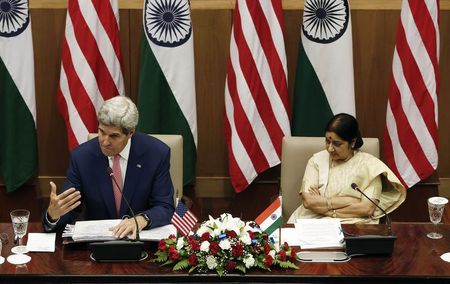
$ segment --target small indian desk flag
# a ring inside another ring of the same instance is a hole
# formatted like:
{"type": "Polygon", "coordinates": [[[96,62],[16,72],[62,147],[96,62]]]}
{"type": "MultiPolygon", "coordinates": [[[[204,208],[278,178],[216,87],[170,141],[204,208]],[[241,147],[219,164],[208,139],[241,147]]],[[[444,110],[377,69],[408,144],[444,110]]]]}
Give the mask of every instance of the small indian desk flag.
{"type": "Polygon", "coordinates": [[[265,209],[255,220],[255,222],[259,225],[261,229],[267,233],[269,235],[270,235],[282,225],[282,216],[281,197],[279,196],[276,200],[265,209]]]}

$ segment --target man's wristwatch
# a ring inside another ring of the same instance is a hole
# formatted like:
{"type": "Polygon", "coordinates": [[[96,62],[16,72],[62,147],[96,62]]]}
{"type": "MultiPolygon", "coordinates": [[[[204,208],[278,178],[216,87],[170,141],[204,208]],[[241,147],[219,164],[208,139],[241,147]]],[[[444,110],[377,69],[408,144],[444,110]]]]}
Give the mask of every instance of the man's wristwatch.
{"type": "Polygon", "coordinates": [[[144,229],[148,228],[151,224],[151,221],[147,214],[143,213],[139,215],[142,216],[145,220],[147,223],[147,224],[144,228],[144,229]]]}

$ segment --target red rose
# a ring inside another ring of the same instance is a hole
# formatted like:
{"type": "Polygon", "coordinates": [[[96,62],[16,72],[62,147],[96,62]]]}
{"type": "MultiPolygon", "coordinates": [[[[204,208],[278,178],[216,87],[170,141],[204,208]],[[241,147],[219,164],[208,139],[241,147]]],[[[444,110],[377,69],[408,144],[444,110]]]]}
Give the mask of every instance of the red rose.
{"type": "Polygon", "coordinates": [[[177,250],[172,250],[171,252],[170,250],[168,254],[170,259],[174,260],[178,260],[180,256],[177,250]]]}
{"type": "Polygon", "coordinates": [[[189,254],[188,261],[189,265],[191,266],[195,266],[197,263],[197,258],[196,254],[191,254],[190,256],[189,254]]]}
{"type": "Polygon", "coordinates": [[[253,248],[254,252],[257,254],[259,254],[261,251],[261,247],[260,247],[257,245],[256,244],[253,248]]]}
{"type": "Polygon", "coordinates": [[[210,239],[210,233],[208,232],[204,232],[206,233],[203,233],[200,239],[201,242],[206,241],[210,239]]]}
{"type": "Polygon", "coordinates": [[[177,250],[176,249],[174,245],[170,245],[168,249],[168,252],[172,252],[177,250]]]}
{"type": "Polygon", "coordinates": [[[164,239],[162,239],[159,241],[158,248],[160,251],[164,251],[165,249],[166,244],[166,240],[164,239]]]}
{"type": "Polygon", "coordinates": [[[272,265],[273,261],[273,259],[271,255],[266,255],[264,260],[264,264],[266,267],[270,267],[272,265]]]}
{"type": "Polygon", "coordinates": [[[235,269],[237,265],[237,263],[233,261],[229,261],[226,266],[226,270],[228,271],[232,271],[235,270],[235,269]]]}
{"type": "Polygon", "coordinates": [[[284,242],[283,247],[286,251],[287,250],[289,249],[289,246],[287,242],[284,242]]]}
{"type": "Polygon", "coordinates": [[[268,243],[264,243],[264,253],[267,254],[270,252],[270,245],[268,243]]]}
{"type": "Polygon", "coordinates": [[[290,256],[292,260],[295,260],[296,258],[297,250],[294,248],[292,248],[291,251],[291,255],[290,256]]]}
{"type": "Polygon", "coordinates": [[[172,235],[169,235],[169,239],[176,239],[176,236],[174,234],[170,234],[172,235]]]}
{"type": "Polygon", "coordinates": [[[220,250],[219,244],[216,242],[211,242],[209,248],[212,255],[216,255],[220,250]]]}
{"type": "Polygon", "coordinates": [[[229,238],[236,238],[237,236],[236,232],[234,231],[228,231],[227,234],[229,238]]]}
{"type": "Polygon", "coordinates": [[[249,235],[252,240],[255,239],[255,233],[252,231],[247,231],[249,235]]]}
{"type": "Polygon", "coordinates": [[[189,240],[189,245],[191,249],[191,250],[195,252],[200,250],[200,243],[193,239],[189,239],[188,242],[189,240]]]}
{"type": "Polygon", "coordinates": [[[282,249],[282,250],[279,251],[279,259],[282,261],[286,261],[286,251],[282,249]]]}
{"type": "Polygon", "coordinates": [[[236,257],[241,256],[243,253],[243,248],[242,244],[238,243],[236,243],[236,244],[232,246],[232,255],[236,257]]]}

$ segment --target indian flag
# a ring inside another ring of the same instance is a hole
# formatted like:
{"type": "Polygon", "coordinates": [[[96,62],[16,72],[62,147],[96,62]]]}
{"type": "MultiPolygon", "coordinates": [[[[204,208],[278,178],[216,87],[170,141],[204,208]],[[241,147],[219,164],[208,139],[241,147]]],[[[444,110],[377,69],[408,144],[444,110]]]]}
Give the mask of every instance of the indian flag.
{"type": "Polygon", "coordinates": [[[278,197],[275,201],[266,208],[255,220],[255,222],[259,225],[261,229],[267,233],[269,235],[270,235],[282,225],[282,216],[281,197],[278,197]]]}
{"type": "Polygon", "coordinates": [[[11,192],[17,189],[33,176],[37,168],[36,108],[35,96],[34,63],[31,24],[27,0],[18,0],[16,1],[0,1],[0,130],[0,173],[5,183],[7,192],[11,192]]]}
{"type": "Polygon", "coordinates": [[[195,177],[196,160],[197,126],[195,80],[193,41],[193,34],[190,13],[189,0],[144,0],[143,21],[144,34],[141,46],[141,62],[138,101],[138,107],[140,115],[138,129],[143,132],[157,134],[179,134],[183,136],[183,175],[184,184],[190,183],[195,177]]]}
{"type": "Polygon", "coordinates": [[[352,42],[352,30],[349,4],[347,0],[331,0],[327,1],[317,0],[305,0],[303,22],[301,33],[301,44],[299,50],[293,105],[292,136],[323,136],[326,124],[335,114],[344,113],[355,115],[354,85],[352,42]]]}

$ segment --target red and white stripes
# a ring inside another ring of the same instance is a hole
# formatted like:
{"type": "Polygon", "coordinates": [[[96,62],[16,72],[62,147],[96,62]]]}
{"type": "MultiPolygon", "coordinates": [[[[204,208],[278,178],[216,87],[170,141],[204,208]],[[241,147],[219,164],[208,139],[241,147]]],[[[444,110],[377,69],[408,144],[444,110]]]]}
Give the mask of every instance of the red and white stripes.
{"type": "Polygon", "coordinates": [[[438,166],[438,102],[439,80],[438,66],[439,48],[439,0],[426,0],[422,1],[410,0],[403,0],[400,20],[398,28],[396,47],[394,52],[392,74],[387,111],[385,138],[385,150],[387,164],[397,175],[407,188],[411,187],[418,182],[430,176],[438,166]]]}
{"type": "Polygon", "coordinates": [[[121,57],[119,37],[119,20],[117,0],[69,0],[66,21],[65,35],[62,44],[60,83],[57,95],[57,104],[59,111],[65,120],[68,136],[68,140],[70,149],[87,140],[88,133],[97,131],[98,124],[96,114],[103,101],[118,95],[124,95],[124,86],[121,68],[121,57]]]}
{"type": "Polygon", "coordinates": [[[288,108],[287,77],[287,68],[284,41],[284,23],[281,4],[281,0],[263,0],[259,1],[247,0],[237,0],[234,15],[234,21],[230,43],[230,56],[228,64],[225,94],[225,117],[224,121],[225,133],[229,156],[229,169],[232,184],[237,192],[243,191],[256,177],[261,172],[280,163],[282,138],[290,135],[290,129],[288,108]]]}

